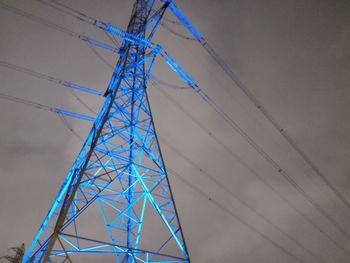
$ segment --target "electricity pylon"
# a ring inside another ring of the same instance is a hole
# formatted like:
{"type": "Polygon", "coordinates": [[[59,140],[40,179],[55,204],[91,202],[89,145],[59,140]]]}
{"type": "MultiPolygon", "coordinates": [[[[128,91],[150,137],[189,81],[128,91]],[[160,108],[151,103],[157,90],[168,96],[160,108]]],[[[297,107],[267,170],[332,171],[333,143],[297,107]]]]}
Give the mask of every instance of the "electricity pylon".
{"type": "Polygon", "coordinates": [[[109,262],[190,262],[185,242],[173,198],[155,130],[146,90],[147,84],[156,56],[160,51],[160,47],[150,42],[169,3],[166,0],[158,10],[154,11],[155,0],[135,0],[132,12],[123,43],[119,51],[120,56],[105,94],[105,102],[94,122],[91,130],[76,160],[66,178],[55,200],[25,257],[23,262],[109,262]]]}
{"type": "Polygon", "coordinates": [[[3,263],[21,263],[24,255],[25,249],[24,243],[22,243],[21,246],[17,247],[10,248],[4,256],[0,257],[0,262],[3,263]]]}

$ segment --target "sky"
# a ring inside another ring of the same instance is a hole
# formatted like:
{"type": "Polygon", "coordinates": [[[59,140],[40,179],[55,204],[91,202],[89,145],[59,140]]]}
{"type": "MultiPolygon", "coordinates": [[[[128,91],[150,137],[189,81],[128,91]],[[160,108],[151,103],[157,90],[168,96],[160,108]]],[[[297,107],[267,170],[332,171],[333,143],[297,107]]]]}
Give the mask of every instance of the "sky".
{"type": "MultiPolygon", "coordinates": [[[[350,120],[348,116],[350,97],[349,81],[350,59],[350,1],[332,1],[262,0],[241,1],[177,0],[177,4],[245,85],[316,167],[311,167],[241,90],[232,82],[199,44],[194,41],[181,38],[161,27],[155,38],[198,83],[260,149],[260,153],[190,89],[181,90],[149,85],[148,90],[155,124],[166,165],[177,172],[168,174],[192,262],[287,263],[300,262],[311,263],[315,262],[344,263],[350,261],[350,208],[345,204],[350,203],[350,120]],[[277,165],[277,169],[261,155],[262,150],[277,165]],[[336,195],[334,189],[344,197],[345,202],[336,195]]],[[[28,248],[83,143],[65,127],[58,116],[52,113],[1,99],[0,106],[0,252],[24,242],[28,248]]],[[[104,51],[99,51],[105,62],[81,41],[0,8],[0,60],[103,91],[106,89],[112,70],[106,63],[113,65],[117,58],[104,51]]],[[[70,91],[52,83],[5,68],[0,63],[1,93],[90,115],[91,111],[84,107],[70,91]]],[[[125,29],[128,22],[133,0],[71,0],[63,2],[87,14],[125,29]]],[[[102,32],[33,0],[0,0],[8,4],[105,42],[110,41],[102,32]]],[[[175,85],[183,85],[159,59],[153,72],[161,79],[175,85]]],[[[85,138],[90,128],[89,124],[76,119],[66,119],[76,132],[85,138]]],[[[79,98],[97,112],[103,101],[80,93],[79,98]]],[[[174,24],[168,24],[176,32],[186,35],[186,31],[174,24]]],[[[167,13],[166,18],[175,19],[167,13]]]]}

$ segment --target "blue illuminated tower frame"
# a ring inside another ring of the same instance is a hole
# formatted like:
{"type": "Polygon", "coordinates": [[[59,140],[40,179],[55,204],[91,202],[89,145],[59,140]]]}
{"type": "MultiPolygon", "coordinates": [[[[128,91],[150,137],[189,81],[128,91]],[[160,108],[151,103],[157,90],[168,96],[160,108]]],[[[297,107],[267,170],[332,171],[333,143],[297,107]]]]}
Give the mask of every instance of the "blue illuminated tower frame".
{"type": "Polygon", "coordinates": [[[164,13],[172,1],[164,1],[159,9],[155,11],[155,0],[136,0],[133,7],[132,15],[119,52],[120,56],[105,94],[105,102],[94,122],[91,130],[76,160],[66,178],[55,200],[25,257],[23,262],[85,262],[78,257],[88,254],[102,257],[94,257],[95,262],[107,262],[112,257],[114,261],[119,263],[140,262],[190,262],[188,253],[173,198],[155,130],[146,90],[148,80],[157,54],[161,53],[171,65],[172,61],[160,47],[150,42],[164,13]],[[103,237],[94,234],[97,223],[91,218],[85,216],[90,210],[94,211],[97,206],[99,209],[105,230],[103,237]],[[152,218],[147,224],[158,221],[157,229],[151,233],[145,229],[146,218],[152,218]],[[153,234],[155,240],[144,240],[153,234]]]}

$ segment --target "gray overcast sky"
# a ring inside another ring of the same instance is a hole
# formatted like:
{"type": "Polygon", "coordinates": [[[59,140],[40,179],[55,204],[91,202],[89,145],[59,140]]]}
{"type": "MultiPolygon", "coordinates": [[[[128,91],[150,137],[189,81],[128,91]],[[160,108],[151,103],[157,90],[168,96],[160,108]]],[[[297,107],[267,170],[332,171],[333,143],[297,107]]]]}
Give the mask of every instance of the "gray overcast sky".
{"type": "MultiPolygon", "coordinates": [[[[286,263],[293,262],[350,262],[350,211],[334,194],[237,87],[229,80],[208,55],[197,43],[179,38],[162,28],[156,38],[216,102],[221,105],[249,136],[273,158],[331,218],[322,215],[239,135],[217,116],[215,112],[189,90],[160,89],[149,86],[149,94],[157,131],[161,138],[161,146],[166,164],[195,186],[195,190],[171,174],[170,179],[192,262],[286,263]],[[182,157],[174,151],[174,147],[186,157],[182,157]]],[[[312,1],[308,0],[258,0],[244,1],[180,0],[176,2],[241,79],[334,186],[350,203],[350,120],[349,116],[350,94],[350,2],[345,0],[312,1]]],[[[29,245],[43,219],[81,146],[81,142],[68,131],[56,115],[11,102],[0,100],[0,252],[23,242],[29,245]]],[[[9,62],[104,91],[112,70],[104,63],[82,42],[0,8],[0,60],[9,62]]],[[[50,105],[61,106],[74,111],[90,114],[69,91],[47,82],[0,67],[0,92],[50,105]]],[[[100,19],[125,28],[131,12],[132,0],[67,0],[62,2],[100,19]]],[[[0,0],[7,3],[88,35],[108,41],[102,33],[33,0],[0,0]]],[[[159,62],[154,71],[160,78],[176,84],[181,83],[159,62]]],[[[76,131],[84,137],[89,129],[89,124],[74,120],[68,120],[76,131]]],[[[82,99],[97,111],[102,102],[82,94],[82,99]]],[[[101,55],[112,65],[117,59],[102,50],[101,55]]],[[[175,26],[175,31],[187,33],[175,26]]]]}

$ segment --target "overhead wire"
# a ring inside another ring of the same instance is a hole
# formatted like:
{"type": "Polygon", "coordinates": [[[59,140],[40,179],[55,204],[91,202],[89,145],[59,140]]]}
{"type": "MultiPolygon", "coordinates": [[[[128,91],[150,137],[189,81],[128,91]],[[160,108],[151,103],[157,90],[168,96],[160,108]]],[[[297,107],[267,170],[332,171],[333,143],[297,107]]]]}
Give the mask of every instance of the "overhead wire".
{"type": "MultiPolygon", "coordinates": [[[[260,181],[285,202],[300,216],[304,219],[318,231],[327,237],[337,248],[345,253],[350,257],[350,252],[348,251],[342,246],[326,232],[316,224],[292,203],[285,197],[275,188],[270,184],[258,173],[252,168],[244,161],[231,149],[218,138],[214,133],[210,131],[193,116],[190,112],[186,110],[174,99],[166,92],[162,88],[158,86],[161,93],[176,107],[182,112],[204,132],[210,136],[218,145],[222,147],[240,163],[244,167],[255,177],[260,181]]],[[[172,150],[176,153],[174,149],[172,150]]]]}
{"type": "MultiPolygon", "coordinates": [[[[344,195],[335,187],[324,173],[320,169],[316,164],[306,153],[281,125],[272,115],[256,96],[250,90],[238,77],[236,73],[232,71],[228,64],[219,55],[211,45],[209,45],[208,41],[202,37],[202,39],[196,39],[208,53],[212,58],[221,68],[225,73],[236,85],[246,96],[253,104],[263,115],[282,136],[287,142],[301,157],[309,167],[313,170],[315,174],[334,194],[347,208],[350,212],[350,203],[344,195]]],[[[231,92],[228,91],[229,95],[233,96],[231,92]]],[[[305,175],[309,176],[308,174],[305,175]]]]}
{"type": "Polygon", "coordinates": [[[67,119],[61,114],[57,114],[59,117],[64,126],[77,138],[81,141],[83,142],[84,140],[74,129],[69,123],[67,119]]]}
{"type": "Polygon", "coordinates": [[[267,152],[240,127],[241,126],[229,116],[212,98],[208,96],[204,93],[196,92],[217,114],[231,127],[233,131],[237,132],[260,156],[264,159],[282,176],[312,205],[318,212],[328,219],[338,230],[341,233],[345,236],[350,240],[350,234],[331,216],[305,191],[293,178],[293,177],[282,168],[267,152]]]}
{"type": "MultiPolygon", "coordinates": [[[[191,87],[189,86],[181,86],[172,84],[162,80],[158,78],[153,74],[151,74],[150,77],[151,82],[156,85],[156,84],[165,87],[180,90],[191,89],[191,87]]],[[[100,61],[102,61],[105,65],[114,70],[114,66],[109,63],[95,48],[87,43],[87,44],[89,47],[100,61]]]]}
{"type": "Polygon", "coordinates": [[[72,82],[61,79],[42,73],[39,72],[26,67],[20,66],[15,64],[0,60],[0,67],[5,67],[9,69],[35,77],[39,79],[48,81],[70,89],[71,90],[77,90],[94,95],[101,96],[102,96],[102,92],[98,91],[98,90],[79,85],[72,82]]]}
{"type": "MultiPolygon", "coordinates": [[[[219,65],[226,73],[237,85],[273,125],[285,138],[288,142],[301,156],[306,162],[345,205],[350,209],[350,205],[342,194],[330,184],[329,180],[324,176],[318,168],[304,152],[300,148],[297,144],[285,131],[250,91],[236,76],[212,48],[205,43],[205,45],[199,41],[219,65]]],[[[273,160],[269,154],[265,151],[240,128],[234,120],[227,114],[208,96],[199,94],[229,125],[233,128],[267,161],[303,195],[315,208],[338,228],[338,230],[350,238],[350,235],[327,213],[323,210],[321,206],[316,203],[313,198],[306,193],[296,182],[292,177],[283,170],[277,162],[273,160]]]]}
{"type": "MultiPolygon", "coordinates": [[[[41,79],[49,80],[56,79],[56,78],[37,72],[31,70],[27,68],[20,67],[13,64],[9,64],[11,66],[8,68],[12,69],[37,77],[41,79]]],[[[84,102],[82,100],[74,91],[72,91],[72,95],[76,98],[79,103],[81,104],[91,112],[95,114],[97,113],[93,110],[84,102]]],[[[70,127],[62,114],[59,114],[63,122],[68,129],[71,129],[71,127],[70,127]]],[[[35,106],[38,108],[43,107],[40,105],[40,107],[37,103],[35,106]]],[[[157,82],[153,82],[154,85],[157,85],[157,82]]],[[[7,66],[8,66],[8,64],[8,63],[3,64],[7,66]]],[[[25,104],[29,104],[27,100],[25,104]]],[[[169,98],[171,97],[167,96],[168,99],[171,99],[169,98]]],[[[174,103],[175,103],[172,99],[171,101],[174,103]]],[[[29,103],[32,105],[33,105],[33,103],[29,103]]],[[[198,122],[196,123],[200,125],[198,122]]]]}
{"type": "Polygon", "coordinates": [[[160,23],[162,27],[166,29],[166,30],[174,35],[183,39],[192,41],[196,41],[196,39],[185,35],[178,32],[173,29],[165,22],[162,22],[160,23]]]}
{"type": "MultiPolygon", "coordinates": [[[[83,140],[81,136],[73,129],[65,118],[61,113],[54,110],[52,110],[52,107],[45,105],[22,99],[4,94],[0,94],[0,98],[7,99],[16,102],[20,103],[37,108],[47,110],[55,113],[58,114],[61,120],[65,127],[73,133],[79,140],[83,140]]],[[[75,95],[76,99],[91,111],[94,113],[96,113],[87,106],[80,98],[76,96],[76,95],[72,90],[72,94],[75,95]]],[[[37,73],[32,75],[40,77],[43,75],[40,73],[36,72],[37,73]]],[[[32,72],[27,70],[23,72],[26,73],[30,73],[32,72]]],[[[45,76],[43,79],[47,79],[45,76]]],[[[10,67],[13,68],[15,67],[10,67]]]]}
{"type": "Polygon", "coordinates": [[[273,159],[271,155],[266,152],[252,137],[247,134],[235,120],[225,111],[202,89],[198,85],[198,84],[187,79],[184,80],[190,85],[203,101],[209,105],[229,126],[233,132],[237,133],[269,164],[282,176],[310,203],[318,212],[328,219],[338,230],[338,231],[344,235],[350,240],[350,234],[335,220],[297,183],[281,166],[273,159]]]}
{"type": "Polygon", "coordinates": [[[284,235],[290,240],[306,251],[308,253],[320,261],[324,262],[322,258],[321,258],[312,251],[306,247],[288,233],[281,228],[263,214],[256,209],[247,202],[245,201],[217,179],[216,177],[212,175],[204,169],[198,166],[196,163],[183,153],[176,149],[175,147],[162,137],[158,135],[160,141],[164,144],[176,154],[186,161],[188,163],[197,170],[205,177],[209,179],[209,180],[220,188],[227,194],[256,215],[261,218],[284,235]]]}
{"type": "Polygon", "coordinates": [[[116,47],[110,46],[103,43],[99,41],[97,41],[93,39],[88,36],[75,32],[72,30],[66,27],[59,25],[39,16],[37,16],[29,12],[23,10],[17,7],[14,7],[4,3],[0,1],[0,8],[10,12],[17,15],[21,16],[31,21],[52,29],[58,31],[67,35],[81,40],[90,45],[94,44],[109,50],[113,52],[113,53],[117,53],[118,52],[118,48],[116,47]]]}
{"type": "Polygon", "coordinates": [[[113,70],[114,70],[114,66],[112,65],[101,55],[100,54],[94,47],[95,46],[93,46],[88,43],[86,43],[89,49],[105,64],[109,66],[108,67],[112,69],[113,70]]]}
{"type": "Polygon", "coordinates": [[[105,31],[103,31],[105,35],[109,38],[114,45],[119,48],[120,46],[121,48],[121,45],[117,39],[112,35],[109,34],[105,31]]]}
{"type": "Polygon", "coordinates": [[[189,86],[180,86],[169,83],[162,80],[158,78],[154,75],[151,75],[150,79],[153,84],[157,84],[161,86],[167,87],[168,88],[180,90],[191,89],[191,87],[189,86]]]}
{"type": "Polygon", "coordinates": [[[35,102],[17,97],[6,94],[2,92],[0,92],[0,99],[2,99],[18,103],[28,106],[33,107],[39,109],[41,109],[52,112],[57,112],[53,109],[59,109],[47,105],[35,102]]]}
{"type": "Polygon", "coordinates": [[[90,24],[95,24],[93,23],[97,21],[97,19],[84,13],[69,6],[59,2],[52,0],[49,1],[45,0],[37,0],[38,2],[42,4],[50,7],[54,9],[67,15],[77,19],[83,22],[90,24]]]}
{"type": "Polygon", "coordinates": [[[2,99],[22,104],[28,106],[36,108],[63,115],[91,122],[94,121],[94,118],[89,116],[69,111],[65,110],[66,109],[54,107],[39,103],[29,100],[10,95],[0,92],[0,99],[2,99]]]}
{"type": "Polygon", "coordinates": [[[221,107],[203,90],[196,83],[189,79],[185,78],[185,80],[194,90],[200,97],[204,101],[228,124],[233,131],[237,133],[266,161],[280,174],[310,203],[318,212],[328,219],[338,230],[338,231],[344,235],[350,240],[350,234],[319,205],[289,174],[273,159],[271,155],[266,152],[254,139],[245,132],[237,122],[233,120],[231,116],[221,107]]]}
{"type": "MultiPolygon", "coordinates": [[[[43,24],[48,26],[53,25],[52,29],[60,28],[62,32],[69,32],[69,35],[77,37],[84,41],[97,57],[106,64],[110,67],[114,69],[114,67],[107,62],[93,47],[89,42],[84,40],[84,37],[81,37],[81,35],[70,30],[66,28],[55,24],[42,18],[38,17],[17,8],[9,7],[9,11],[18,9],[19,11],[15,11],[14,13],[22,15],[28,18],[34,17],[33,21],[39,22],[43,21],[43,24]]],[[[92,17],[63,4],[55,1],[48,2],[43,0],[36,0],[39,2],[75,18],[79,20],[87,23],[91,23],[90,19],[91,20],[97,20],[92,17]],[[56,5],[63,7],[61,8],[54,5],[56,5]],[[85,18],[89,21],[83,19],[85,18]]],[[[187,89],[187,86],[178,86],[167,83],[158,79],[155,80],[160,84],[177,89],[187,89]]],[[[103,31],[109,38],[115,46],[115,48],[119,48],[120,44],[115,38],[114,36],[110,36],[107,32],[103,31]]]]}
{"type": "Polygon", "coordinates": [[[82,100],[84,99],[80,99],[82,98],[76,94],[72,89],[71,92],[71,93],[78,102],[91,113],[95,115],[99,114],[94,110],[86,103],[82,100]]]}
{"type": "MultiPolygon", "coordinates": [[[[338,228],[338,230],[344,234],[347,232],[339,226],[339,224],[330,217],[305,191],[281,168],[262,148],[253,141],[251,139],[235,122],[233,122],[231,118],[224,112],[222,112],[216,103],[210,99],[204,97],[205,100],[212,106],[214,110],[222,116],[224,120],[242,136],[243,136],[250,145],[254,148],[267,160],[271,163],[273,167],[287,179],[311,204],[322,214],[338,228]]],[[[81,17],[73,15],[75,13],[65,11],[66,14],[72,15],[79,19],[83,21],[81,17]]],[[[80,14],[86,15],[80,12],[80,14]]],[[[39,1],[42,2],[44,1],[39,1]]]]}
{"type": "Polygon", "coordinates": [[[163,19],[167,22],[172,23],[170,24],[180,25],[182,24],[178,21],[172,20],[168,18],[163,16],[163,19]]]}
{"type": "MultiPolygon", "coordinates": [[[[22,68],[13,64],[9,64],[11,66],[8,68],[12,69],[37,77],[41,79],[50,80],[55,79],[54,77],[43,74],[38,72],[32,71],[31,70],[26,68],[22,68]]],[[[27,105],[34,106],[37,108],[43,108],[52,111],[45,105],[39,104],[25,100],[13,97],[11,97],[12,101],[20,102],[27,105]]],[[[95,114],[97,113],[93,110],[84,102],[82,100],[73,90],[72,92],[73,96],[86,108],[91,112],[95,114]]],[[[78,134],[74,132],[62,114],[58,113],[63,123],[67,128],[68,129],[73,131],[71,132],[77,136],[79,138],[78,134]]],[[[171,100],[169,96],[165,96],[169,99],[175,104],[175,100],[171,100]]],[[[219,186],[223,187],[223,185],[221,185],[216,182],[219,186]]],[[[8,62],[4,64],[8,67],[8,62]]],[[[2,94],[3,99],[6,95],[2,94]]],[[[200,123],[196,122],[198,125],[202,125],[200,123]]],[[[6,98],[8,99],[10,98],[8,95],[6,98]]],[[[157,82],[155,82],[154,85],[157,85],[157,82]]],[[[194,120],[193,117],[190,119],[194,120]]],[[[162,93],[166,95],[164,92],[162,93]]],[[[233,194],[232,192],[231,195],[233,194]]]]}
{"type": "Polygon", "coordinates": [[[64,81],[60,79],[56,78],[46,74],[41,73],[25,67],[20,66],[4,61],[0,61],[0,66],[5,67],[12,70],[26,74],[34,77],[52,82],[56,84],[62,84],[64,81]]]}
{"type": "Polygon", "coordinates": [[[1,1],[0,2],[0,8],[1,8],[8,11],[26,18],[32,21],[61,32],[67,35],[74,37],[78,36],[79,34],[65,27],[56,24],[48,20],[32,14],[17,7],[14,7],[5,3],[1,1]]]}
{"type": "Polygon", "coordinates": [[[84,19],[92,20],[96,20],[92,17],[87,15],[80,11],[67,6],[59,2],[52,0],[48,1],[42,0],[36,0],[40,3],[49,6],[54,9],[67,15],[72,16],[83,22],[87,21],[84,19]]]}
{"type": "Polygon", "coordinates": [[[262,232],[255,226],[254,225],[247,222],[242,219],[229,209],[225,206],[223,205],[214,198],[209,195],[205,192],[200,189],[200,188],[193,184],[183,176],[178,173],[173,169],[168,166],[166,166],[167,170],[168,170],[177,178],[192,189],[193,190],[211,202],[220,209],[235,219],[248,228],[252,231],[256,233],[263,239],[267,241],[273,245],[275,247],[283,251],[284,253],[298,262],[303,262],[302,260],[297,257],[278,243],[262,232]]]}
{"type": "MultiPolygon", "coordinates": [[[[263,114],[286,140],[293,149],[298,153],[317,175],[330,189],[341,201],[350,211],[350,203],[346,199],[330,182],[325,175],[323,175],[319,168],[315,164],[298,145],[292,138],[270,114],[250,91],[238,78],[235,74],[223,60],[213,48],[209,45],[207,41],[203,38],[204,39],[197,39],[198,41],[207,51],[229,77],[245,94],[263,114]]],[[[343,232],[349,239],[350,235],[329,215],[296,183],[272,158],[256,145],[253,147],[267,160],[275,167],[275,169],[294,185],[303,196],[322,214],[330,221],[335,224],[339,231],[343,232]]],[[[220,111],[215,103],[210,102],[213,104],[213,108],[218,108],[214,111],[220,111]]],[[[232,123],[229,116],[225,116],[225,119],[232,123]]],[[[242,136],[244,134],[240,132],[242,136]]],[[[308,174],[305,175],[309,176],[308,174]]]]}
{"type": "Polygon", "coordinates": [[[63,113],[68,111],[64,110],[43,104],[39,103],[29,100],[10,95],[0,92],[0,99],[2,99],[21,104],[34,108],[47,111],[54,113],[59,116],[59,118],[65,127],[76,137],[81,141],[84,141],[82,137],[80,136],[78,132],[76,132],[65,117],[65,115],[71,117],[75,118],[74,116],[65,114],[63,113]]]}
{"type": "MultiPolygon", "coordinates": [[[[22,99],[17,97],[11,96],[1,93],[0,94],[0,99],[6,99],[18,103],[24,104],[28,106],[34,107],[38,109],[48,110],[49,111],[57,114],[60,118],[64,126],[75,136],[80,140],[83,141],[83,139],[72,127],[65,118],[65,117],[58,112],[49,110],[53,108],[53,107],[37,103],[27,100],[22,99]]],[[[298,262],[304,262],[283,247],[252,225],[248,223],[236,215],[231,211],[229,209],[225,208],[226,212],[230,211],[229,214],[235,218],[240,222],[249,228],[253,231],[259,234],[262,238],[266,240],[276,247],[282,250],[286,254],[293,258],[298,262]]],[[[214,199],[210,199],[214,204],[220,207],[224,208],[224,206],[222,205],[214,199]]],[[[258,212],[258,216],[265,218],[265,217],[258,212]]],[[[168,168],[174,174],[176,172],[172,169],[168,168]]],[[[306,248],[304,249],[310,253],[313,253],[306,248]]],[[[318,259],[322,261],[323,260],[315,255],[318,259]]],[[[191,185],[188,181],[186,184],[191,185]]],[[[267,222],[270,222],[266,217],[267,222]]],[[[200,189],[198,189],[199,191],[202,192],[200,189]]],[[[294,239],[291,237],[292,241],[294,239]]],[[[252,209],[254,208],[249,208],[252,209]]],[[[163,141],[164,144],[164,140],[163,141]]]]}

